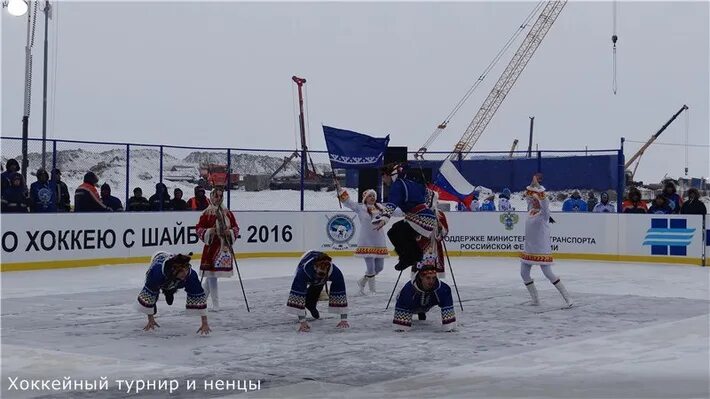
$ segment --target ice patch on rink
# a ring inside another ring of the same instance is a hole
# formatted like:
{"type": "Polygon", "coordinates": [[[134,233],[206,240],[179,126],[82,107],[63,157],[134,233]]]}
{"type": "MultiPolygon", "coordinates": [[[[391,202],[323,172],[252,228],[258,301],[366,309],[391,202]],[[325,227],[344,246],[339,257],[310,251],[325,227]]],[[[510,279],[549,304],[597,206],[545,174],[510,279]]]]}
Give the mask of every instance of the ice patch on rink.
{"type": "Polygon", "coordinates": [[[197,390],[172,393],[179,398],[230,397],[462,397],[709,397],[708,343],[709,269],[691,266],[561,261],[553,267],[566,285],[578,307],[561,311],[559,294],[536,267],[532,270],[543,304],[538,308],[521,305],[527,298],[516,259],[486,258],[451,258],[465,312],[461,312],[455,296],[459,332],[441,333],[439,308],[432,309],[426,321],[415,321],[412,331],[403,334],[392,331],[392,309],[383,311],[397,275],[391,258],[377,281],[378,295],[357,297],[356,279],[364,273],[364,262],[356,258],[335,258],[348,280],[351,328],[345,332],[336,330],[337,317],[324,312],[309,334],[296,334],[296,319],[284,311],[296,259],[246,259],[239,262],[252,313],[246,312],[237,279],[220,280],[221,311],[207,313],[214,333],[207,338],[195,335],[200,319],[184,315],[184,293],[179,293],[170,308],[160,298],[157,319],[161,326],[156,332],[142,332],[146,317],[134,311],[133,304],[142,284],[146,265],[134,265],[2,273],[2,398],[69,398],[166,397],[165,392],[145,391],[130,396],[116,389],[115,379],[177,379],[198,381],[197,390]],[[106,375],[112,389],[100,392],[8,392],[8,378],[47,379],[66,376],[94,380],[106,375]],[[201,383],[207,379],[261,379],[261,391],[237,395],[237,391],[203,391],[201,383]]]}

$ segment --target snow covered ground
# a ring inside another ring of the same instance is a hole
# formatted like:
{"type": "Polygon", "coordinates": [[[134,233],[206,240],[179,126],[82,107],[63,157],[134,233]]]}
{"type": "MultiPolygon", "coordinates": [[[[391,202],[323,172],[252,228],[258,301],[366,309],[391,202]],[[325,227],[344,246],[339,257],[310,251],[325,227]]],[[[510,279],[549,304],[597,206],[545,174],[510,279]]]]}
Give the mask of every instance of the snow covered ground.
{"type": "Polygon", "coordinates": [[[538,308],[521,305],[527,298],[516,259],[482,258],[451,258],[465,312],[457,308],[458,332],[441,333],[438,309],[431,311],[427,321],[415,321],[412,331],[403,334],[392,331],[392,309],[383,311],[397,275],[390,259],[378,280],[378,295],[356,296],[356,281],[365,268],[358,258],[335,258],[348,280],[351,329],[336,331],[337,318],[328,314],[312,324],[313,332],[297,334],[295,318],[284,311],[295,263],[293,259],[245,259],[239,263],[252,313],[247,313],[236,279],[220,281],[221,311],[208,313],[213,333],[207,337],[196,336],[199,318],[184,315],[184,293],[179,293],[172,308],[159,299],[158,331],[142,332],[146,317],[132,309],[143,280],[145,265],[133,265],[2,273],[2,398],[71,398],[168,397],[165,391],[120,392],[114,379],[178,379],[181,389],[169,397],[190,398],[220,397],[279,398],[343,397],[348,398],[453,397],[464,398],[519,397],[596,398],[642,397],[647,398],[706,398],[710,395],[709,344],[710,269],[701,267],[560,261],[555,267],[578,305],[568,310],[558,309],[562,299],[537,269],[533,271],[544,303],[538,308]],[[65,376],[90,380],[108,377],[110,390],[97,392],[9,391],[9,379],[61,379],[65,376]],[[261,379],[261,390],[244,394],[231,390],[204,390],[203,380],[261,379]],[[197,380],[196,391],[185,391],[185,380],[197,380]]]}

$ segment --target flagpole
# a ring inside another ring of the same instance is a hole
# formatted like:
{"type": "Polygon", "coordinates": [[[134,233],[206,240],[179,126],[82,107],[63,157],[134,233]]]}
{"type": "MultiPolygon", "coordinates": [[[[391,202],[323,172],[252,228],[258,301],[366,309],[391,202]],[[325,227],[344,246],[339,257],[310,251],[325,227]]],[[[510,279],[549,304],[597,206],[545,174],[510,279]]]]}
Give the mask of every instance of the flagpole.
{"type": "MultiPolygon", "coordinates": [[[[331,166],[331,171],[332,177],[335,185],[336,197],[337,202],[338,200],[339,208],[342,209],[342,202],[340,201],[339,194],[340,187],[336,177],[332,163],[332,159],[330,157],[330,153],[328,150],[328,154],[329,162],[331,166]]],[[[324,126],[321,122],[321,126],[323,130],[324,126]]]]}

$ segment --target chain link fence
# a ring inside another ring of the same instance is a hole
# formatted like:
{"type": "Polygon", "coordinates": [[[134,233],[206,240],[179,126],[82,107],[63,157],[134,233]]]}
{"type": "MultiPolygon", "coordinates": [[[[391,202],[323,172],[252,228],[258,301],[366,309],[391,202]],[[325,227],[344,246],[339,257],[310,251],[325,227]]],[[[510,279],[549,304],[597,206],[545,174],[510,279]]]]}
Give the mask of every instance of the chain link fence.
{"type": "MultiPolygon", "coordinates": [[[[194,196],[196,187],[206,188],[207,194],[216,185],[230,188],[224,202],[233,210],[273,210],[308,211],[341,209],[335,190],[335,180],[357,198],[357,172],[331,168],[327,151],[309,151],[306,157],[305,173],[301,175],[302,155],[300,150],[276,150],[209,148],[56,140],[48,140],[46,159],[48,171],[55,167],[62,171],[62,179],[68,186],[72,200],[74,191],[82,182],[86,171],[93,171],[99,178],[99,185],[106,183],[111,187],[112,195],[120,199],[125,207],[135,188],[140,188],[145,199],[156,193],[156,183],[165,184],[172,199],[176,189],[180,189],[184,201],[194,196]]],[[[574,183],[584,188],[579,194],[586,203],[591,190],[598,201],[602,192],[608,192],[612,206],[623,189],[623,173],[619,175],[619,154],[615,151],[600,151],[596,153],[534,151],[529,155],[522,151],[511,154],[507,152],[468,153],[463,162],[455,160],[454,165],[475,188],[479,207],[486,200],[493,201],[497,211],[500,195],[506,187],[511,193],[511,201],[516,208],[523,206],[522,192],[534,173],[543,172],[543,182],[552,196],[554,210],[561,210],[564,203],[575,191],[574,183]]],[[[449,153],[429,152],[425,161],[409,161],[414,172],[419,171],[424,182],[431,182],[449,153]]],[[[41,139],[29,139],[28,144],[28,185],[35,181],[35,173],[42,163],[41,139]]],[[[17,138],[2,138],[0,142],[3,168],[8,159],[14,158],[21,162],[21,140],[17,138]]],[[[451,210],[456,209],[456,203],[451,203],[451,210]]],[[[408,159],[415,158],[411,152],[408,159]]]]}

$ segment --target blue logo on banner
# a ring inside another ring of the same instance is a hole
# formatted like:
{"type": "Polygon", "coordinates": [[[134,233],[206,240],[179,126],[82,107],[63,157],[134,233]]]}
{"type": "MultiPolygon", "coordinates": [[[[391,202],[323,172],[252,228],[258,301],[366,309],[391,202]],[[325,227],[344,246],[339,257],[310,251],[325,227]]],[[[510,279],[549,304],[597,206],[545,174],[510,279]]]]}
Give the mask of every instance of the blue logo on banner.
{"type": "Polygon", "coordinates": [[[647,230],[646,236],[642,245],[647,246],[651,246],[651,255],[664,255],[687,256],[687,248],[690,244],[693,236],[696,229],[692,229],[687,228],[686,219],[669,219],[653,218],[651,221],[651,228],[647,230]]]}

